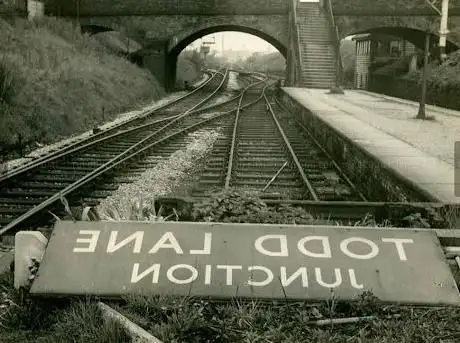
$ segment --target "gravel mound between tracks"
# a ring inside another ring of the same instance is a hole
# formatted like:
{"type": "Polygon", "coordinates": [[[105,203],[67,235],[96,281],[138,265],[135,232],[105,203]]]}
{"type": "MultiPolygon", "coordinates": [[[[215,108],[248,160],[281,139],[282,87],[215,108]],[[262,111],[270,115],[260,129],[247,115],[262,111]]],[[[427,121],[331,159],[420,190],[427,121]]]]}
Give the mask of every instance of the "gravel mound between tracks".
{"type": "Polygon", "coordinates": [[[178,186],[181,182],[195,166],[195,161],[200,160],[208,154],[212,148],[214,143],[219,138],[220,134],[217,130],[200,130],[189,134],[190,142],[185,149],[176,151],[167,159],[162,160],[153,168],[147,170],[138,177],[133,178],[133,183],[122,184],[110,197],[106,198],[98,205],[97,210],[103,217],[112,210],[115,209],[124,220],[129,219],[130,208],[133,202],[141,199],[145,200],[145,205],[150,206],[156,197],[164,195],[172,191],[174,187],[178,186]]]}

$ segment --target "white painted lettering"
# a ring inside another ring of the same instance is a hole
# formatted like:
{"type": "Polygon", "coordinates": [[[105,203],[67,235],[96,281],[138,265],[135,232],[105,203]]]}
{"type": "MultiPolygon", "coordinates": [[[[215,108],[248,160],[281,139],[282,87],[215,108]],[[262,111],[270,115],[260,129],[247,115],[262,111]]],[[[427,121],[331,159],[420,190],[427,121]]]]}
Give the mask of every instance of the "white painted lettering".
{"type": "Polygon", "coordinates": [[[364,285],[362,284],[358,284],[356,276],[354,269],[349,269],[349,274],[350,280],[352,287],[353,287],[357,289],[363,289],[364,287],[364,285]]]}
{"type": "Polygon", "coordinates": [[[307,268],[304,267],[300,268],[295,272],[288,278],[287,276],[287,272],[286,267],[281,267],[280,269],[281,275],[280,277],[282,286],[284,287],[288,286],[296,279],[300,276],[301,276],[302,280],[302,287],[308,287],[308,279],[307,268]]]}
{"type": "Polygon", "coordinates": [[[140,253],[141,250],[144,233],[143,231],[138,231],[134,233],[118,243],[116,243],[118,234],[118,231],[112,231],[110,235],[109,241],[107,247],[107,251],[108,253],[112,253],[115,251],[128,244],[132,241],[135,241],[133,249],[133,253],[140,253]]]}
{"type": "Polygon", "coordinates": [[[267,235],[257,238],[257,239],[254,244],[256,249],[261,253],[268,256],[279,257],[284,257],[288,256],[288,253],[287,240],[285,235],[267,235]],[[270,239],[273,240],[279,240],[280,246],[280,251],[269,251],[262,246],[263,242],[270,239]]]}
{"type": "Polygon", "coordinates": [[[406,239],[388,238],[382,238],[382,241],[386,243],[394,243],[396,247],[399,257],[401,261],[407,261],[407,257],[405,252],[403,244],[406,243],[413,243],[415,242],[411,239],[406,239]]]}
{"type": "Polygon", "coordinates": [[[261,287],[265,286],[269,284],[273,281],[274,277],[272,271],[265,267],[261,266],[251,266],[247,268],[250,273],[254,270],[259,270],[265,272],[267,276],[265,280],[263,281],[255,281],[251,279],[248,280],[248,285],[251,286],[256,286],[261,287]]]}
{"type": "Polygon", "coordinates": [[[341,270],[339,268],[335,268],[334,270],[335,278],[335,282],[331,283],[328,283],[324,282],[321,273],[321,269],[319,268],[315,268],[315,272],[316,280],[318,283],[320,285],[327,288],[334,288],[339,286],[342,282],[341,270]]]}
{"type": "Polygon", "coordinates": [[[192,266],[185,264],[179,264],[169,268],[167,272],[167,276],[168,280],[174,283],[179,284],[187,284],[192,282],[196,280],[198,276],[198,271],[192,266]],[[177,269],[186,269],[190,271],[191,272],[191,276],[189,278],[182,280],[176,278],[173,274],[177,269]]]}
{"type": "Polygon", "coordinates": [[[159,249],[164,248],[170,248],[174,249],[177,254],[183,254],[183,251],[173,234],[172,232],[166,232],[160,239],[152,248],[149,252],[150,254],[157,253],[159,249]]]}
{"type": "Polygon", "coordinates": [[[190,250],[190,254],[193,255],[210,255],[211,253],[211,242],[212,234],[210,233],[205,233],[204,244],[204,248],[201,250],[190,250]]]}
{"type": "Polygon", "coordinates": [[[206,265],[205,268],[205,285],[210,285],[211,283],[211,270],[212,266],[210,265],[206,265]]]}
{"type": "Polygon", "coordinates": [[[139,275],[139,268],[140,264],[139,263],[135,263],[133,267],[131,279],[131,283],[136,283],[148,275],[148,274],[153,273],[152,279],[152,283],[156,284],[157,283],[158,283],[160,268],[160,264],[155,264],[145,270],[141,273],[139,275]]]}
{"type": "Polygon", "coordinates": [[[91,235],[91,238],[77,238],[76,241],[77,244],[87,244],[87,246],[85,247],[74,247],[73,252],[91,252],[89,253],[95,252],[95,251],[100,234],[100,230],[80,230],[79,233],[81,235],[91,235]]]}
{"type": "Polygon", "coordinates": [[[365,260],[366,259],[371,259],[378,255],[379,249],[377,245],[373,242],[367,239],[358,237],[352,237],[344,240],[340,243],[340,249],[341,249],[343,253],[352,258],[365,260]],[[348,245],[353,242],[360,242],[366,244],[371,248],[371,252],[367,254],[363,255],[359,255],[350,251],[348,248],[348,245]]]}
{"type": "Polygon", "coordinates": [[[233,275],[232,273],[234,269],[242,270],[242,266],[232,265],[217,265],[216,269],[224,269],[227,271],[226,276],[226,285],[232,285],[233,279],[233,275]]]}
{"type": "Polygon", "coordinates": [[[332,257],[330,244],[329,242],[329,238],[325,236],[309,236],[302,238],[298,243],[298,248],[301,253],[307,256],[318,258],[330,258],[332,257]],[[305,243],[313,240],[319,240],[322,244],[322,251],[324,252],[318,253],[312,252],[306,249],[305,247],[305,243]]]}

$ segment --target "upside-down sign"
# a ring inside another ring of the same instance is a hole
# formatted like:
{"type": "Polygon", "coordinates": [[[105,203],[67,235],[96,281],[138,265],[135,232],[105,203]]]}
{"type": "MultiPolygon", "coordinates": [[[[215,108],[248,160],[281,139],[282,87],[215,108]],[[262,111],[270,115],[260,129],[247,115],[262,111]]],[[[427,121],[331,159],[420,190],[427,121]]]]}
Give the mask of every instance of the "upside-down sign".
{"type": "Polygon", "coordinates": [[[322,300],[330,297],[331,288],[340,299],[351,299],[363,291],[370,290],[383,301],[422,304],[459,304],[459,293],[435,233],[427,230],[368,229],[364,228],[243,224],[179,223],[110,222],[59,222],[49,243],[37,277],[31,289],[33,295],[80,295],[117,296],[129,293],[205,296],[214,298],[247,297],[271,299],[278,298],[322,300]]]}

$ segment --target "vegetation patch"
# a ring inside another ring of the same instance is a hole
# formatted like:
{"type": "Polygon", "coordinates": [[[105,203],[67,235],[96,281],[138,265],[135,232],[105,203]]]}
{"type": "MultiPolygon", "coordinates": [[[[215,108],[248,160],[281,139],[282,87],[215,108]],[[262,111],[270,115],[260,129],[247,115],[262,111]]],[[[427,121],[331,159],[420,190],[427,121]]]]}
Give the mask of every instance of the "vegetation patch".
{"type": "Polygon", "coordinates": [[[443,338],[458,337],[460,308],[425,309],[385,305],[369,292],[365,292],[358,296],[356,302],[343,302],[332,294],[329,300],[319,304],[303,302],[280,304],[268,304],[255,301],[245,302],[235,300],[225,303],[218,303],[202,299],[148,296],[127,298],[125,303],[119,306],[119,311],[154,335],[165,343],[180,342],[281,342],[285,343],[318,342],[341,343],[345,342],[362,343],[407,343],[438,342],[443,338]],[[339,324],[338,318],[346,319],[339,324]]]}
{"type": "Polygon", "coordinates": [[[177,67],[177,73],[176,88],[182,89],[186,82],[190,85],[199,79],[202,75],[200,70],[204,67],[204,63],[196,50],[185,50],[178,56],[177,67]]]}
{"type": "MultiPolygon", "coordinates": [[[[460,110],[460,51],[456,51],[448,55],[447,59],[442,63],[434,62],[428,67],[427,90],[427,103],[457,110],[460,110]]],[[[418,102],[420,99],[423,70],[421,69],[400,77],[396,77],[389,75],[374,75],[371,82],[371,91],[377,92],[418,102]]]]}
{"type": "Polygon", "coordinates": [[[89,342],[100,343],[131,342],[131,338],[121,325],[113,321],[106,322],[96,302],[89,300],[81,300],[65,301],[60,303],[33,301],[29,298],[22,300],[20,294],[13,287],[13,273],[9,272],[0,276],[0,342],[5,343],[26,343],[30,342],[43,343],[61,343],[66,342],[85,343],[89,342]]]}
{"type": "Polygon", "coordinates": [[[87,130],[144,101],[159,99],[163,94],[163,90],[150,72],[140,68],[93,37],[83,33],[71,22],[54,18],[45,18],[39,21],[28,21],[24,19],[15,19],[11,21],[0,20],[0,105],[2,134],[0,138],[0,150],[4,152],[41,143],[49,143],[87,130]]]}
{"type": "Polygon", "coordinates": [[[240,192],[232,190],[224,192],[212,194],[208,199],[195,203],[192,212],[193,220],[199,222],[210,222],[249,223],[295,224],[313,224],[315,220],[312,215],[301,208],[285,205],[270,207],[253,192],[240,192]]]}
{"type": "MultiPolygon", "coordinates": [[[[408,306],[396,306],[385,304],[368,291],[359,294],[353,302],[340,300],[331,290],[329,300],[322,302],[290,302],[282,300],[270,302],[250,301],[235,299],[225,302],[216,302],[209,299],[167,296],[127,296],[121,302],[107,303],[165,343],[194,342],[273,342],[294,343],[303,342],[406,343],[439,342],[443,339],[460,338],[460,309],[447,307],[439,308],[416,308],[408,306]]],[[[0,286],[3,291],[0,298],[0,337],[2,342],[56,342],[131,342],[126,332],[118,325],[105,323],[96,303],[90,299],[60,302],[34,302],[28,299],[21,305],[19,294],[13,288],[13,273],[7,273],[0,278],[0,286]]],[[[170,199],[166,201],[153,201],[148,204],[138,201],[131,202],[130,213],[124,213],[125,219],[157,222],[168,220],[186,220],[243,223],[314,224],[318,221],[303,209],[287,205],[271,208],[254,193],[230,191],[211,194],[208,199],[193,204],[184,199],[170,199]],[[174,215],[168,215],[170,209],[174,215]]],[[[372,218],[367,217],[355,224],[361,226],[378,226],[372,218]]],[[[86,208],[78,219],[85,220],[99,220],[91,215],[86,208]]],[[[121,216],[113,211],[111,219],[119,220],[121,216]]],[[[421,220],[419,215],[414,214],[414,218],[421,220]]]]}
{"type": "Polygon", "coordinates": [[[240,69],[255,71],[277,75],[285,77],[286,61],[282,54],[278,52],[268,53],[259,53],[254,53],[243,61],[241,61],[238,65],[240,69]]]}

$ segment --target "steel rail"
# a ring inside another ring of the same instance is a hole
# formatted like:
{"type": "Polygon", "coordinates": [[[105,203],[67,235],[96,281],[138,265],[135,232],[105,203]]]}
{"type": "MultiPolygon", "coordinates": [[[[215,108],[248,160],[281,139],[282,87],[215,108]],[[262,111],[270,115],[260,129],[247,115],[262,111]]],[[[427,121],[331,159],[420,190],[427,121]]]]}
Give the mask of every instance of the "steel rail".
{"type": "Polygon", "coordinates": [[[43,164],[64,156],[71,153],[75,152],[75,148],[83,144],[83,146],[87,147],[89,142],[95,141],[98,142],[108,134],[110,134],[110,132],[133,123],[133,122],[141,120],[153,115],[169,107],[175,106],[179,102],[189,97],[205,87],[219,74],[225,77],[225,75],[219,72],[214,72],[210,78],[199,87],[181,97],[169,103],[163,105],[153,110],[120,123],[113,126],[108,129],[83,139],[62,147],[42,157],[35,159],[30,162],[15,168],[3,175],[0,175],[0,183],[20,174],[28,171],[43,164]]]}
{"type": "MultiPolygon", "coordinates": [[[[137,151],[133,152],[132,151],[140,146],[170,126],[186,116],[189,115],[192,110],[200,105],[199,103],[173,120],[169,123],[132,146],[102,165],[66,187],[41,203],[12,221],[0,229],[0,236],[1,236],[25,220],[43,210],[64,196],[72,192],[81,187],[90,181],[122,163],[136,156],[158,144],[164,141],[187,131],[191,129],[217,119],[227,114],[236,111],[234,110],[228,111],[211,118],[206,119],[165,137],[152,143],[151,143],[137,151]],[[131,152],[132,152],[129,156],[125,156],[131,152]]],[[[221,83],[220,87],[224,84],[228,75],[228,70],[226,70],[225,76],[221,83]]],[[[209,96],[210,98],[218,91],[219,87],[209,96]]],[[[201,102],[204,102],[208,99],[205,99],[201,102]]]]}
{"type": "MultiPolygon", "coordinates": [[[[225,184],[224,189],[229,189],[233,171],[233,163],[235,158],[236,142],[236,137],[238,130],[238,124],[240,117],[240,113],[242,108],[241,104],[243,100],[244,95],[249,88],[253,87],[262,83],[266,82],[266,79],[257,82],[245,88],[238,104],[236,115],[235,122],[233,126],[232,140],[227,166],[227,172],[225,178],[225,184]]],[[[257,98],[254,102],[255,103],[259,102],[263,96],[263,89],[261,96],[257,98]]],[[[266,86],[265,85],[264,90],[266,86]]]]}
{"type": "Polygon", "coordinates": [[[279,132],[282,137],[286,147],[289,150],[290,156],[294,162],[302,179],[303,182],[309,191],[311,195],[315,201],[319,201],[319,198],[314,189],[311,183],[306,176],[300,163],[283,130],[277,119],[273,109],[264,91],[264,97],[268,108],[277,127],[279,132]]]}
{"type": "MultiPolygon", "coordinates": [[[[118,136],[128,134],[137,130],[140,130],[150,126],[156,125],[160,123],[178,118],[181,115],[175,115],[131,128],[111,134],[110,133],[114,128],[104,132],[104,136],[94,140],[95,136],[88,137],[88,138],[77,142],[64,148],[35,160],[31,163],[23,166],[22,168],[18,168],[2,177],[0,175],[0,183],[11,179],[15,176],[22,174],[59,159],[101,143],[107,140],[112,139],[118,136]]],[[[208,110],[215,107],[221,106],[235,100],[234,98],[230,99],[226,102],[212,105],[202,109],[195,109],[210,99],[218,92],[225,82],[225,76],[220,84],[213,93],[204,100],[194,106],[192,110],[187,114],[198,113],[202,110],[208,110]]],[[[137,121],[139,118],[135,118],[137,121]]]]}
{"type": "MultiPolygon", "coordinates": [[[[368,200],[363,194],[349,178],[326,150],[304,125],[298,120],[294,118],[294,121],[300,126],[313,142],[321,151],[331,162],[336,170],[337,170],[339,174],[345,181],[356,193],[364,202],[367,202],[368,200]]],[[[289,112],[285,106],[281,103],[279,101],[275,96],[274,98],[275,102],[282,108],[286,111],[289,112]]]]}
{"type": "MultiPolygon", "coordinates": [[[[44,164],[52,162],[57,159],[97,145],[105,141],[113,139],[119,136],[126,135],[149,127],[154,126],[160,123],[169,121],[177,118],[181,115],[174,115],[172,116],[154,121],[121,131],[116,132],[108,136],[103,137],[97,140],[89,142],[87,144],[75,147],[75,148],[68,151],[64,155],[52,156],[46,160],[43,161],[39,164],[35,165],[36,169],[44,164]]],[[[216,104],[194,110],[189,113],[189,115],[196,114],[203,112],[209,111],[216,108],[226,105],[236,100],[240,97],[240,94],[221,103],[216,104]]]]}

